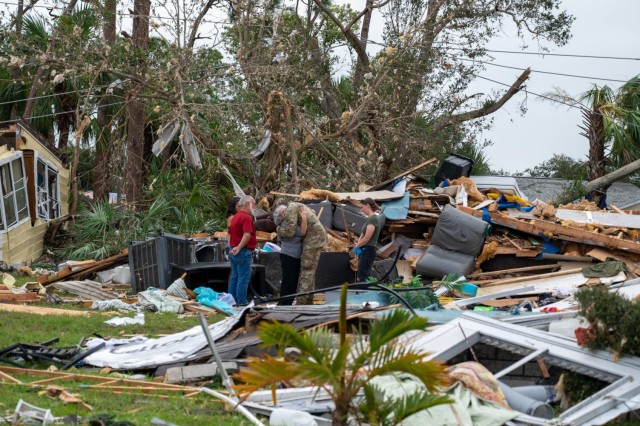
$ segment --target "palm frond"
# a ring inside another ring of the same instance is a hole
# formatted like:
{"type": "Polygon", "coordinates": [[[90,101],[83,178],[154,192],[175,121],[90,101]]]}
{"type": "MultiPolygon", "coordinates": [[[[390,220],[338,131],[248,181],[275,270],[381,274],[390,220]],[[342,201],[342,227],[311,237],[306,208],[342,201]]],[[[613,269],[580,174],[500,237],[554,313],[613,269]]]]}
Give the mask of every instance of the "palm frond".
{"type": "Polygon", "coordinates": [[[39,47],[44,51],[46,48],[49,41],[49,34],[48,29],[49,27],[47,21],[42,18],[37,16],[30,15],[23,18],[23,28],[22,35],[24,40],[39,47]]]}
{"type": "Polygon", "coordinates": [[[416,316],[405,310],[396,309],[388,312],[372,324],[369,330],[369,342],[372,352],[376,351],[381,347],[391,342],[407,332],[414,331],[420,331],[425,330],[428,326],[428,319],[416,316]]]}
{"type": "Polygon", "coordinates": [[[258,336],[265,346],[276,346],[280,351],[287,347],[293,347],[300,350],[314,360],[320,360],[325,356],[318,343],[327,342],[326,337],[327,333],[326,329],[319,329],[312,332],[303,331],[300,333],[292,325],[273,322],[275,323],[266,324],[259,329],[258,336]]]}
{"type": "Polygon", "coordinates": [[[296,364],[277,358],[271,357],[267,355],[263,359],[250,357],[248,360],[253,368],[241,370],[232,377],[244,384],[235,385],[234,388],[247,395],[255,391],[276,383],[283,382],[288,382],[300,376],[301,370],[296,364]]]}
{"type": "MultiPolygon", "coordinates": [[[[299,353],[294,359],[266,357],[248,362],[248,372],[235,376],[245,382],[242,389],[248,392],[282,381],[301,380],[326,390],[336,404],[332,419],[339,424],[346,424],[349,412],[359,420],[366,419],[371,424],[385,424],[384,419],[391,413],[396,416],[396,407],[375,406],[370,403],[375,397],[375,390],[367,387],[369,380],[383,374],[400,372],[411,374],[418,378],[427,391],[436,391],[443,382],[445,369],[441,363],[427,360],[427,354],[415,349],[410,345],[400,344],[398,338],[408,332],[424,330],[428,324],[425,318],[417,317],[404,310],[393,310],[371,324],[367,340],[360,331],[354,328],[352,336],[346,336],[346,310],[341,306],[338,324],[340,337],[331,335],[325,326],[309,331],[297,331],[291,325],[274,322],[263,325],[257,333],[264,346],[275,346],[282,357],[286,347],[297,348],[299,353]],[[357,407],[361,390],[369,402],[360,411],[357,407]],[[296,366],[284,368],[285,363],[296,366]]],[[[445,403],[446,398],[424,398],[424,406],[433,403],[445,403]]],[[[401,415],[412,412],[410,408],[415,405],[415,400],[408,400],[401,415]]],[[[346,295],[346,285],[342,291],[346,295]]]]}
{"type": "Polygon", "coordinates": [[[398,424],[412,415],[435,406],[445,404],[449,404],[454,401],[447,396],[431,394],[425,391],[421,391],[417,393],[410,395],[395,401],[394,418],[394,424],[398,424]]]}
{"type": "Polygon", "coordinates": [[[363,388],[363,396],[362,401],[359,406],[360,410],[371,425],[397,425],[412,415],[435,406],[444,404],[448,404],[453,401],[446,395],[431,394],[423,390],[419,390],[413,394],[407,395],[401,398],[389,398],[383,389],[380,389],[377,385],[366,384],[363,388]]]}

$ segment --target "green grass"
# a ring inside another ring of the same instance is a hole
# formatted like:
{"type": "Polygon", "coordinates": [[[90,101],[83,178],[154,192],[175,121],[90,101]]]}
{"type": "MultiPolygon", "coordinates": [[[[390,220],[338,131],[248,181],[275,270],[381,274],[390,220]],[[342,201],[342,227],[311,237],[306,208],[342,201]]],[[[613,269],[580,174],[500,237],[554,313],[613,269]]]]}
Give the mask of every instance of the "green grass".
{"type": "Polygon", "coordinates": [[[66,389],[93,408],[89,411],[78,404],[65,404],[59,399],[54,399],[41,394],[42,389],[36,389],[25,386],[3,384],[0,388],[0,413],[13,412],[20,398],[28,403],[44,409],[50,409],[53,415],[57,417],[62,417],[74,414],[87,421],[91,416],[101,414],[108,414],[121,421],[127,421],[135,425],[149,425],[153,416],[177,425],[249,425],[248,420],[237,414],[226,412],[223,403],[211,396],[203,393],[190,398],[182,397],[175,397],[165,398],[143,395],[121,395],[115,394],[111,391],[95,391],[87,389],[75,389],[70,387],[66,389]]]}
{"type": "MultiPolygon", "coordinates": [[[[37,389],[24,385],[15,385],[0,378],[0,416],[13,412],[20,399],[44,409],[50,409],[55,417],[60,417],[75,414],[85,421],[97,414],[109,414],[119,421],[127,421],[134,425],[149,425],[153,416],[177,425],[250,425],[243,416],[225,411],[224,404],[209,394],[200,394],[191,398],[176,396],[165,398],[139,393],[135,395],[119,395],[110,390],[98,391],[89,389],[82,382],[58,381],[54,383],[74,394],[85,403],[93,407],[92,412],[74,404],[65,405],[62,401],[39,394],[42,388],[37,389]]],[[[133,316],[133,313],[108,312],[93,312],[89,317],[29,314],[0,311],[0,349],[16,343],[42,342],[58,337],[59,341],[54,347],[76,346],[83,337],[90,337],[94,332],[105,338],[120,338],[137,334],[153,337],[184,331],[200,324],[196,317],[162,313],[145,313],[145,324],[113,327],[103,322],[115,316],[133,316]]],[[[54,306],[42,303],[34,306],[77,310],[82,308],[76,305],[64,304],[54,306]]],[[[92,370],[74,368],[66,372],[80,374],[106,375],[92,370]]],[[[49,364],[28,364],[29,368],[41,370],[48,369],[49,364]]],[[[219,321],[223,316],[208,317],[208,323],[219,321]]],[[[220,383],[208,383],[208,387],[220,389],[220,383]]],[[[121,377],[121,373],[110,373],[106,377],[121,377]]],[[[27,383],[33,379],[16,377],[27,383]]],[[[33,280],[20,277],[22,283],[33,280]]],[[[0,366],[9,367],[4,363],[0,362],[0,366]]]]}
{"type": "MultiPolygon", "coordinates": [[[[181,317],[175,314],[165,313],[145,313],[145,324],[113,327],[103,322],[117,316],[124,316],[133,317],[134,313],[106,312],[92,312],[90,316],[84,317],[61,315],[36,315],[27,313],[5,312],[0,311],[0,347],[5,347],[15,343],[24,343],[43,342],[58,337],[59,341],[56,346],[76,346],[82,337],[89,337],[94,333],[106,338],[120,338],[127,335],[141,334],[150,337],[155,337],[175,333],[189,329],[200,324],[196,316],[181,317]]],[[[40,304],[42,306],[64,309],[80,309],[66,304],[53,306],[40,304]]],[[[216,322],[223,317],[208,318],[209,323],[216,322]]]]}

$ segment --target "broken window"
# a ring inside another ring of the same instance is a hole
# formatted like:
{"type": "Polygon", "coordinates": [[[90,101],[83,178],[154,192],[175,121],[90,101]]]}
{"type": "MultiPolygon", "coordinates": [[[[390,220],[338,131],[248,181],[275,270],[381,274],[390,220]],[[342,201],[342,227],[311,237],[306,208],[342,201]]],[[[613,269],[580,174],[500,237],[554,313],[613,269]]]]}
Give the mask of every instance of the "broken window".
{"type": "Polygon", "coordinates": [[[2,193],[2,222],[0,225],[0,230],[6,230],[28,218],[29,214],[28,208],[24,166],[22,159],[22,154],[13,157],[4,163],[0,165],[0,185],[2,193]]]}
{"type": "Polygon", "coordinates": [[[37,217],[44,220],[49,220],[54,219],[60,216],[59,191],[59,181],[58,172],[56,168],[41,158],[37,158],[36,183],[37,187],[36,194],[36,203],[37,217]]]}

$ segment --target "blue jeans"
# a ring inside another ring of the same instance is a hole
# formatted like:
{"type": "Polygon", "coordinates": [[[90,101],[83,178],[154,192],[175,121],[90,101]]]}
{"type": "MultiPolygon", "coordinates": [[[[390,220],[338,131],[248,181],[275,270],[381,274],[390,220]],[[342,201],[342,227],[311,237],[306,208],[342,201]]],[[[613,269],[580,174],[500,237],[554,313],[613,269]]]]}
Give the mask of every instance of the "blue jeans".
{"type": "Polygon", "coordinates": [[[252,268],[252,251],[248,249],[243,249],[236,255],[229,253],[228,257],[231,265],[231,272],[229,280],[228,291],[234,298],[237,304],[247,304],[247,292],[251,276],[252,268]]]}

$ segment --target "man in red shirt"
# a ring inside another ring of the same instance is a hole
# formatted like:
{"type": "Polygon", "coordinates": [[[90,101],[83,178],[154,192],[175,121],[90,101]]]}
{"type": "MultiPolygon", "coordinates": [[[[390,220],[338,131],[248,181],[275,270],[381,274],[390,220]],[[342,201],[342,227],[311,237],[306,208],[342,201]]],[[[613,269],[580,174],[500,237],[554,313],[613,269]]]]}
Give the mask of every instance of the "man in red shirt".
{"type": "Polygon", "coordinates": [[[241,305],[247,304],[247,291],[251,277],[252,265],[252,253],[256,246],[256,233],[252,213],[256,203],[253,197],[245,195],[238,201],[236,214],[232,218],[229,228],[229,242],[231,249],[229,256],[229,260],[231,264],[231,273],[228,288],[228,292],[234,297],[236,304],[241,305]]]}

